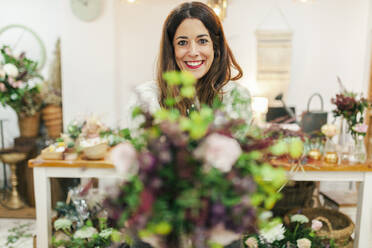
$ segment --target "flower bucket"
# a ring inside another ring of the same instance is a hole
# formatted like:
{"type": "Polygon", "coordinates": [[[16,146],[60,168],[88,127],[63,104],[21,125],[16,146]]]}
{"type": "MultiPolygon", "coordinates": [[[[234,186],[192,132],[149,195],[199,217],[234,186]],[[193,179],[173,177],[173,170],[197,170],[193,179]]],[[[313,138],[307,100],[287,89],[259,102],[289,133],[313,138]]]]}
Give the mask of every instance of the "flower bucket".
{"type": "Polygon", "coordinates": [[[18,115],[18,121],[20,132],[20,136],[23,137],[36,137],[38,136],[40,121],[40,114],[39,112],[32,116],[30,116],[19,114],[18,115]]]}
{"type": "Polygon", "coordinates": [[[47,129],[48,135],[49,137],[54,139],[59,137],[62,132],[62,108],[59,106],[53,105],[49,105],[42,109],[42,117],[44,122],[47,129]]]}

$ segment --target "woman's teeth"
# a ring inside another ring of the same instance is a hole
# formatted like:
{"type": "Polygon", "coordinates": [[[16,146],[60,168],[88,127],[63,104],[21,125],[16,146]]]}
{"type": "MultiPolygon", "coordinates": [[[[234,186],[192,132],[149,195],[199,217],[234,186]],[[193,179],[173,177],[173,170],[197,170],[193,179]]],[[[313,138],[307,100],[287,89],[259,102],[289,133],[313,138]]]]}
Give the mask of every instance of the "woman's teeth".
{"type": "Polygon", "coordinates": [[[187,61],[186,64],[190,66],[194,66],[192,67],[198,66],[202,64],[202,61],[187,61]]]}

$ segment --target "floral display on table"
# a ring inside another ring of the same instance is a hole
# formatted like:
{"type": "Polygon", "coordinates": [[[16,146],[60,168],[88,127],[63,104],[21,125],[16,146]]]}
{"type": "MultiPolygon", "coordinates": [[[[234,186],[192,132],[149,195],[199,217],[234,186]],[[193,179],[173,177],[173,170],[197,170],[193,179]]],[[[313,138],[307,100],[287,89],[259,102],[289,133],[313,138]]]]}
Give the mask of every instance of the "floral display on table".
{"type": "Polygon", "coordinates": [[[254,235],[248,235],[245,239],[244,243],[247,248],[285,248],[289,247],[298,248],[310,248],[314,247],[319,248],[332,248],[336,247],[333,240],[331,240],[326,237],[317,236],[317,232],[323,227],[323,223],[317,219],[313,219],[310,225],[310,220],[305,215],[295,214],[290,217],[290,222],[288,227],[286,227],[282,224],[278,223],[274,223],[260,230],[258,234],[254,235]]]}
{"type": "MultiPolygon", "coordinates": [[[[265,133],[239,119],[229,119],[221,109],[221,102],[216,100],[213,107],[205,106],[190,111],[188,116],[183,116],[173,107],[179,99],[167,99],[168,108],[159,110],[153,116],[139,108],[134,111],[133,115],[144,115],[145,120],[140,129],[139,136],[130,138],[112,149],[111,158],[119,173],[126,176],[127,180],[106,199],[104,205],[109,215],[109,223],[116,227],[121,228],[132,237],[132,241],[140,238],[156,247],[192,247],[223,247],[235,241],[240,242],[243,234],[256,233],[258,229],[267,225],[273,220],[266,218],[259,218],[260,213],[272,208],[281,195],[277,191],[286,181],[285,170],[274,168],[265,161],[276,138],[272,136],[272,132],[265,133]]],[[[193,98],[195,94],[194,85],[195,79],[187,73],[168,72],[164,76],[170,87],[178,87],[182,97],[193,98]]],[[[286,143],[284,148],[279,144],[271,151],[279,156],[288,150],[286,143]]],[[[298,153],[296,144],[300,146],[302,154],[303,143],[297,141],[289,148],[295,157],[298,153]]]]}
{"type": "Polygon", "coordinates": [[[105,158],[110,147],[114,146],[119,143],[129,138],[130,136],[128,129],[116,130],[111,129],[101,122],[97,116],[92,115],[85,118],[77,119],[71,122],[67,127],[66,133],[62,133],[56,141],[41,151],[41,158],[47,160],[75,160],[79,158],[81,153],[83,159],[98,160],[105,158]]]}
{"type": "Polygon", "coordinates": [[[336,97],[331,99],[332,104],[335,104],[336,108],[333,112],[334,117],[342,117],[342,125],[344,120],[348,126],[344,127],[341,127],[340,142],[343,147],[348,147],[347,141],[344,141],[345,132],[344,130],[346,127],[346,132],[350,133],[354,141],[354,148],[348,148],[346,152],[351,152],[349,160],[352,162],[364,162],[366,159],[366,153],[364,144],[363,139],[366,134],[368,127],[364,122],[364,113],[370,106],[371,108],[371,103],[365,98],[363,96],[353,92],[347,91],[345,87],[340,83],[342,89],[341,93],[337,94],[336,93],[336,97]]]}
{"type": "Polygon", "coordinates": [[[39,114],[42,104],[42,98],[40,94],[39,86],[42,78],[37,69],[37,62],[31,60],[26,57],[25,52],[18,55],[13,54],[11,48],[8,46],[3,46],[0,50],[1,55],[0,62],[0,103],[4,106],[11,106],[18,115],[20,123],[21,135],[29,137],[36,136],[38,131],[39,123],[39,114]],[[24,125],[20,122],[25,119],[32,122],[24,125]],[[31,119],[28,117],[35,117],[31,119]]]}
{"type": "Polygon", "coordinates": [[[84,247],[88,248],[103,247],[108,247],[115,242],[119,242],[122,238],[118,230],[108,227],[107,222],[107,214],[101,204],[104,196],[96,189],[92,189],[90,182],[84,187],[78,187],[70,190],[67,204],[63,202],[58,202],[56,207],[57,217],[53,223],[53,230],[52,245],[56,248],[79,248],[84,247]]]}

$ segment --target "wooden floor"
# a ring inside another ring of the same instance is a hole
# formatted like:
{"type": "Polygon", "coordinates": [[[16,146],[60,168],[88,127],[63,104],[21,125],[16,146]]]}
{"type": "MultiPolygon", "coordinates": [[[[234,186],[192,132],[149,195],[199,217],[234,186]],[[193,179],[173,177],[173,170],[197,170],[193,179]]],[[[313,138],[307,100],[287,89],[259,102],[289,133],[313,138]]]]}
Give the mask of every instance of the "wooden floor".
{"type": "MultiPolygon", "coordinates": [[[[36,213],[35,208],[31,207],[25,207],[21,209],[17,210],[11,210],[6,208],[0,204],[0,218],[9,218],[28,219],[35,219],[36,217],[36,213]]],[[[0,199],[4,198],[3,197],[2,193],[0,193],[0,199]]]]}

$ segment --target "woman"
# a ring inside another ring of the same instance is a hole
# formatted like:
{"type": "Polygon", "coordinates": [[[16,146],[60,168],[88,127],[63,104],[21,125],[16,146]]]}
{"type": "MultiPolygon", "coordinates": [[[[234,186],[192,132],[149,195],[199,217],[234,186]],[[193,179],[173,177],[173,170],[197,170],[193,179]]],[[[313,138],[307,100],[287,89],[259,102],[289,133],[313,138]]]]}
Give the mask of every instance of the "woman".
{"type": "MultiPolygon", "coordinates": [[[[234,118],[238,117],[243,118],[249,122],[251,119],[251,112],[250,103],[242,104],[239,106],[232,105],[232,95],[233,89],[237,89],[241,96],[250,100],[249,92],[244,88],[235,82],[242,77],[242,71],[235,59],[226,41],[221,22],[212,9],[200,2],[190,2],[182,4],[171,12],[168,16],[163,27],[157,71],[157,81],[148,82],[136,87],[134,96],[130,100],[128,110],[130,114],[134,107],[139,106],[148,110],[152,113],[162,107],[166,108],[165,101],[168,96],[167,85],[165,81],[162,77],[163,73],[167,71],[179,70],[191,72],[197,80],[196,89],[197,94],[194,101],[187,99],[180,101],[175,107],[179,109],[182,114],[186,115],[188,110],[194,106],[199,107],[201,103],[211,105],[216,96],[221,98],[226,107],[226,111],[234,118]],[[232,70],[237,71],[234,76],[232,70]]],[[[133,120],[128,113],[128,126],[132,129],[138,126],[141,121],[140,119],[133,120]]],[[[170,97],[174,97],[179,95],[178,89],[173,87],[170,97]]]]}

